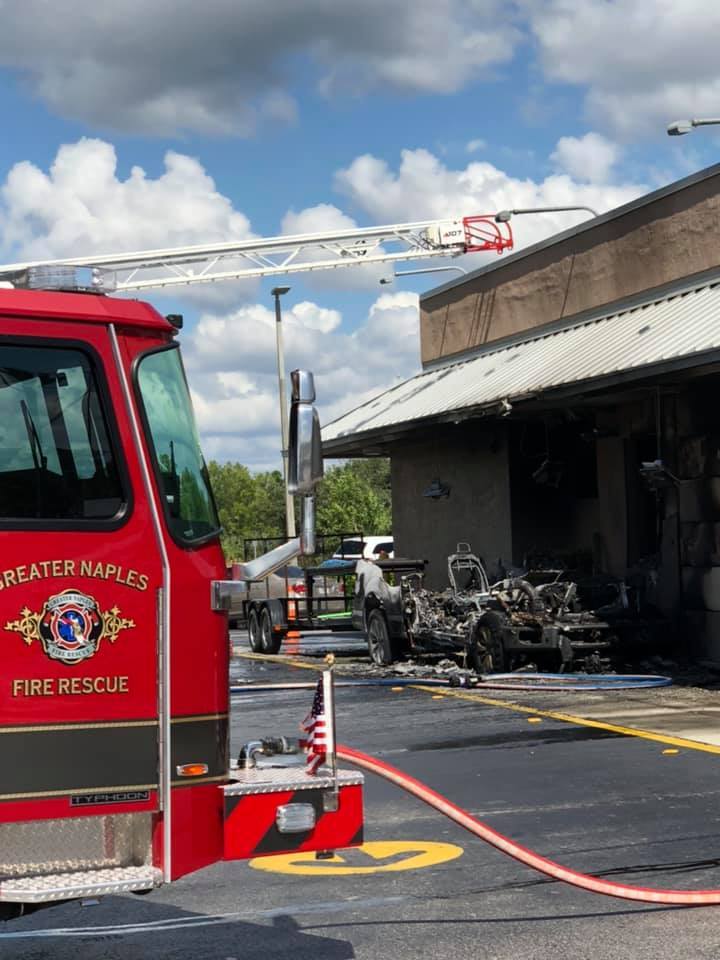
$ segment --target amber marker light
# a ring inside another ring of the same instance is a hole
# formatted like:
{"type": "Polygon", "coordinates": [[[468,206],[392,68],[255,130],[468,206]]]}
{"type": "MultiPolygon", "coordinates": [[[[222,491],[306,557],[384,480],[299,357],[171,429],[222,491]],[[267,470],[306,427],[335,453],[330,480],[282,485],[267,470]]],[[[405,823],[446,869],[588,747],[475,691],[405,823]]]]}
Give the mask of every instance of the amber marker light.
{"type": "Polygon", "coordinates": [[[206,775],[209,771],[208,765],[204,763],[189,763],[185,764],[179,765],[176,768],[177,775],[183,777],[194,777],[206,775]]]}

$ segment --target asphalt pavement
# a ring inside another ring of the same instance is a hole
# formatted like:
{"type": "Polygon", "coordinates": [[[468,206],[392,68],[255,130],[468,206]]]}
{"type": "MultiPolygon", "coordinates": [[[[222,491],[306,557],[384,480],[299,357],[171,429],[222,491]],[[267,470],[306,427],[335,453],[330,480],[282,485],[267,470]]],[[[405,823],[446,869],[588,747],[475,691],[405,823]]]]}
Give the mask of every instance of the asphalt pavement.
{"type": "MultiPolygon", "coordinates": [[[[550,881],[483,844],[417,800],[368,775],[365,796],[367,849],[340,853],[338,860],[289,864],[290,871],[308,868],[310,873],[276,872],[243,862],[219,864],[145,897],[110,897],[92,908],[70,903],[0,927],[0,956],[5,960],[180,960],[387,958],[491,958],[495,960],[591,960],[716,958],[720,953],[720,908],[661,908],[605,898],[550,881]]],[[[576,869],[644,886],[702,889],[720,887],[720,756],[687,748],[668,753],[664,743],[553,719],[430,691],[384,688],[340,688],[336,694],[339,739],[384,759],[425,782],[522,844],[576,869]]],[[[233,699],[233,751],[246,741],[273,733],[295,734],[312,696],[304,690],[278,693],[245,693],[233,699]]],[[[314,671],[276,662],[239,659],[233,661],[234,683],[312,680],[314,671]]],[[[321,656],[324,646],[348,657],[363,653],[351,635],[335,644],[320,636],[301,643],[299,653],[321,656]]]]}

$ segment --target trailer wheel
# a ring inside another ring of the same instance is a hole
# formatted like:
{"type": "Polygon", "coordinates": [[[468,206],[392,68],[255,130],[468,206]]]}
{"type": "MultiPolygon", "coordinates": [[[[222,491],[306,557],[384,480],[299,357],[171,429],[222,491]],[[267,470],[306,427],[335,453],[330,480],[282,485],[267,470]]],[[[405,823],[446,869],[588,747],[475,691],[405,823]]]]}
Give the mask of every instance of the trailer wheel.
{"type": "Polygon", "coordinates": [[[267,654],[274,654],[279,651],[282,639],[280,635],[273,632],[273,627],[272,618],[268,607],[263,607],[260,616],[260,644],[261,652],[267,654]]]}
{"type": "Polygon", "coordinates": [[[367,629],[368,651],[372,662],[377,665],[390,665],[395,659],[386,619],[381,610],[375,609],[370,612],[367,623],[367,629]]]}
{"type": "Polygon", "coordinates": [[[248,616],[248,627],[247,625],[249,645],[252,651],[259,654],[263,649],[261,644],[260,631],[260,623],[257,608],[253,606],[250,610],[248,616]]]}
{"type": "Polygon", "coordinates": [[[476,623],[468,644],[467,656],[470,667],[478,673],[497,672],[504,672],[507,664],[507,658],[504,646],[502,630],[503,624],[503,617],[497,613],[490,611],[482,616],[476,623]]]}

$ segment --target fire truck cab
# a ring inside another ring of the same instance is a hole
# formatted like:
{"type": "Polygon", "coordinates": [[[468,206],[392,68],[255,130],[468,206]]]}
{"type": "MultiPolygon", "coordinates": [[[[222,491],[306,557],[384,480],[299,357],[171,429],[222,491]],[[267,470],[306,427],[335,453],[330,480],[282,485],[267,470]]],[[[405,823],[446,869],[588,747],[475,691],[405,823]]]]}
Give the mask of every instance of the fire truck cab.
{"type": "MultiPolygon", "coordinates": [[[[166,318],[146,303],[89,293],[0,288],[0,790],[0,915],[13,916],[34,905],[121,891],[145,891],[219,861],[288,850],[323,850],[362,842],[361,775],[309,776],[301,766],[230,771],[227,589],[217,514],[200,446],[177,339],[178,318],[166,318]]],[[[315,422],[311,382],[300,376],[294,423],[300,478],[295,488],[307,495],[317,449],[302,423],[315,422]]],[[[262,566],[265,573],[294,555],[291,544],[262,566]]]]}

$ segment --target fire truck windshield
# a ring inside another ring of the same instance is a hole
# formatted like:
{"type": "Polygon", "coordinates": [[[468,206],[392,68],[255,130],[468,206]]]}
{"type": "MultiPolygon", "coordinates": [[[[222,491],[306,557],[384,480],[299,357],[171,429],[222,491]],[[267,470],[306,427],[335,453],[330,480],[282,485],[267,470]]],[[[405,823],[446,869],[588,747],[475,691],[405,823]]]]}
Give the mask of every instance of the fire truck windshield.
{"type": "Polygon", "coordinates": [[[0,503],[0,522],[36,521],[41,525],[63,525],[77,529],[117,518],[126,504],[92,362],[84,352],[75,349],[0,343],[0,481],[3,493],[0,503]]]}
{"type": "Polygon", "coordinates": [[[145,420],[155,459],[155,469],[162,492],[167,523],[174,538],[184,543],[194,543],[216,535],[220,528],[205,463],[201,451],[188,389],[178,348],[172,347],[148,353],[141,359],[137,371],[137,383],[145,415],[145,420]]]}

